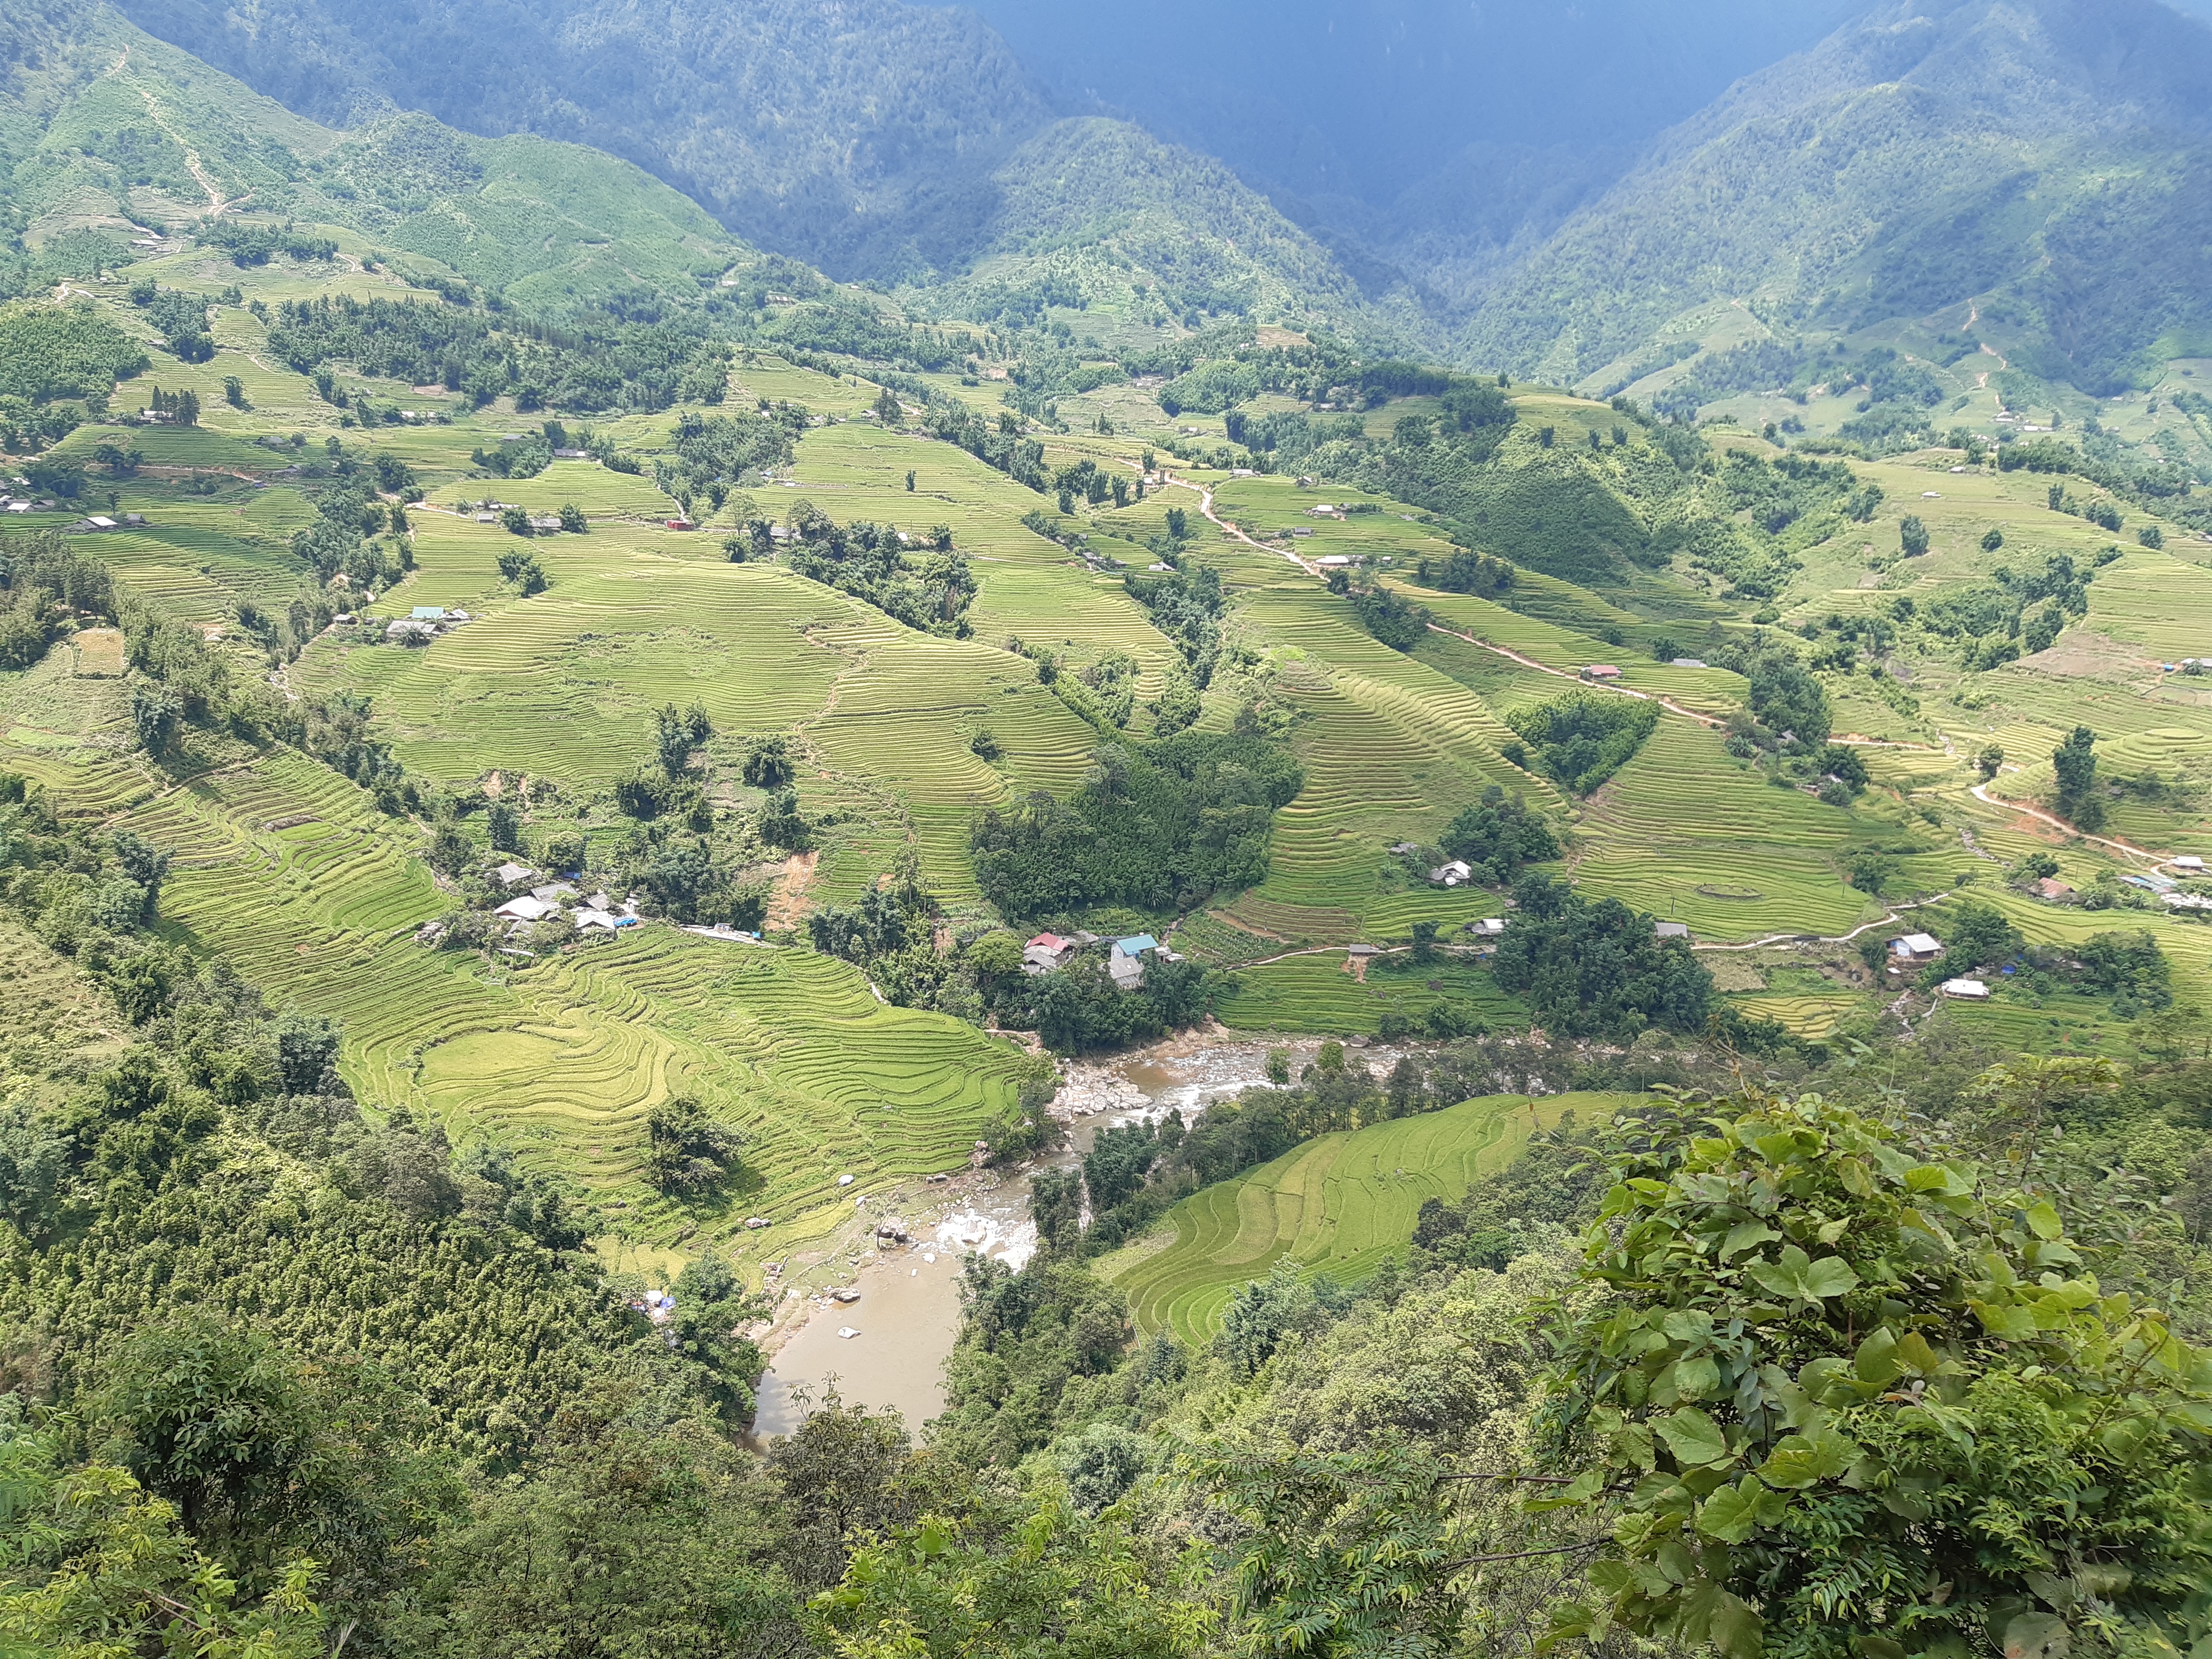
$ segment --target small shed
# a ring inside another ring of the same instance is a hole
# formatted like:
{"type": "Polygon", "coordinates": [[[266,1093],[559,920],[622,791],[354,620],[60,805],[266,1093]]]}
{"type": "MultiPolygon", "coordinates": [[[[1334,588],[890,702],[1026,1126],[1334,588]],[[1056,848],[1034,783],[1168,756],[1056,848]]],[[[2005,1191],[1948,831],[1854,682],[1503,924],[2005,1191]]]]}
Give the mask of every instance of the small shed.
{"type": "Polygon", "coordinates": [[[2073,887],[2054,878],[2044,878],[2038,880],[2033,890],[2037,896],[2045,900],[2060,901],[2073,897],[2076,892],[2073,887]]]}
{"type": "Polygon", "coordinates": [[[534,534],[553,534],[561,532],[564,527],[561,518],[557,515],[531,516],[527,520],[528,526],[534,534]]]}
{"type": "Polygon", "coordinates": [[[1622,670],[1617,665],[1607,664],[1592,664],[1585,666],[1581,672],[1582,678],[1592,680],[1617,680],[1622,678],[1622,670]]]}
{"type": "Polygon", "coordinates": [[[1484,918],[1472,925],[1472,931],[1482,938],[1498,938],[1504,933],[1506,925],[1504,920],[1499,918],[1484,918]]]}
{"type": "Polygon", "coordinates": [[[1944,981],[1941,988],[1942,994],[1950,999],[1975,1001],[1986,1000],[1990,994],[1989,987],[1982,981],[1968,978],[1955,978],[1944,981]]]}
{"type": "Polygon", "coordinates": [[[1348,956],[1354,958],[1371,957],[1380,954],[1380,948],[1371,944],[1352,944],[1347,950],[1348,956]]]}
{"type": "Polygon", "coordinates": [[[1691,931],[1687,925],[1672,921],[1662,921],[1655,923],[1655,936],[1660,939],[1680,939],[1687,941],[1691,936],[1691,931]]]}
{"type": "Polygon", "coordinates": [[[1923,933],[1915,933],[1893,939],[1888,947],[1893,957],[1901,961],[1917,963],[1931,960],[1942,952],[1942,946],[1934,937],[1923,933]]]}
{"type": "Polygon", "coordinates": [[[1678,657],[1670,659],[1669,665],[1677,668],[1702,669],[1709,666],[1705,661],[1693,657],[1678,657]]]}
{"type": "Polygon", "coordinates": [[[539,872],[535,869],[512,860],[501,863],[492,872],[493,879],[501,886],[510,887],[535,877],[539,872]]]}

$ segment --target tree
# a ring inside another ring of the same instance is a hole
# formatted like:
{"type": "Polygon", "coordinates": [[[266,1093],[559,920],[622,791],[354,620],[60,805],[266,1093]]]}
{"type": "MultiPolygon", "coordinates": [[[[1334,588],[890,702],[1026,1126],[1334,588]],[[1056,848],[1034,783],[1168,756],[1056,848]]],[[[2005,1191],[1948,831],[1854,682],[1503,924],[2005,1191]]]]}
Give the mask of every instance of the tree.
{"type": "Polygon", "coordinates": [[[2054,808],[2058,816],[2069,819],[2080,830],[2093,830],[2100,826],[2104,819],[2103,804],[2094,793],[2096,779],[2095,735],[2089,727],[2078,726],[2052,752],[2052,763],[2056,785],[2054,808]]]}
{"type": "Polygon", "coordinates": [[[2004,545],[2004,537],[2002,530],[1992,527],[1981,538],[1980,544],[1984,550],[1992,552],[1998,550],[2004,545]]]}
{"type": "Polygon", "coordinates": [[[1974,763],[1984,784],[1994,780],[2005,760],[2005,752],[2000,744],[1991,742],[1984,745],[1976,754],[1974,763]]]}
{"type": "Polygon", "coordinates": [[[741,762],[740,773],[743,782],[749,787],[768,790],[785,788],[794,778],[796,770],[788,739],[780,734],[756,739],[750,744],[741,762]]]}
{"type": "Polygon", "coordinates": [[[655,714],[655,738],[657,753],[662,767],[670,778],[680,778],[689,769],[691,751],[705,744],[713,734],[711,721],[703,705],[696,702],[680,713],[672,703],[665,705],[655,714]]]}
{"type": "Polygon", "coordinates": [[[666,1196],[684,1196],[701,1193],[720,1183],[737,1164],[745,1139],[713,1117],[698,1100],[687,1096],[676,1096],[657,1104],[649,1113],[647,1126],[646,1173],[649,1184],[666,1196]]]}
{"type": "Polygon", "coordinates": [[[1900,544],[1905,557],[1916,557],[1923,556],[1929,550],[1929,537],[1924,524],[1917,515],[1907,515],[1900,521],[1900,544]]]}
{"type": "Polygon", "coordinates": [[[619,1395],[586,1396],[563,1407],[536,1447],[532,1480],[490,1486],[465,1523],[439,1540],[425,1592],[418,1651],[428,1659],[477,1659],[491,1654],[664,1655],[674,1659],[793,1651],[800,1646],[781,1575],[763,1562],[775,1541],[776,1492],[723,1431],[690,1417],[656,1428],[634,1421],[659,1407],[619,1395]]]}
{"type": "Polygon", "coordinates": [[[1434,961],[1436,957],[1436,941],[1439,925],[1432,921],[1416,921],[1411,926],[1411,960],[1417,964],[1426,964],[1434,961]]]}
{"type": "Polygon", "coordinates": [[[135,681],[131,687],[130,710],[134,732],[141,749],[157,760],[168,753],[175,739],[181,721],[182,708],[174,695],[162,685],[135,681]]]}
{"type": "Polygon", "coordinates": [[[225,376],[222,384],[226,403],[237,409],[244,410],[249,407],[245,394],[242,380],[238,376],[225,376]]]}
{"type": "Polygon", "coordinates": [[[324,1615],[313,1599],[315,1564],[305,1559],[287,1562],[281,1579],[258,1604],[240,1605],[240,1587],[221,1563],[199,1552],[168,1501],[149,1495],[127,1470],[100,1458],[63,1474],[60,1434],[16,1432],[0,1443],[0,1482],[10,1498],[0,1535],[10,1566],[0,1590],[0,1632],[12,1650],[27,1654],[104,1655],[163,1652],[220,1658],[251,1655],[256,1659],[319,1659],[330,1650],[324,1615]]]}
{"type": "MultiPolygon", "coordinates": [[[[525,597],[532,596],[545,590],[550,583],[535,555],[517,548],[500,552],[497,557],[497,566],[502,579],[514,584],[525,597]]],[[[526,523],[518,533],[528,534],[526,523]]],[[[520,509],[510,509],[511,513],[519,514],[520,509]]]]}
{"type": "Polygon", "coordinates": [[[1610,1626],[1745,1659],[1773,1650],[1828,1659],[1922,1654],[2044,1656],[2171,1651],[2196,1639],[2203,1613],[2191,1603],[2212,1571],[2212,1513],[2201,1478],[2212,1373],[2154,1311],[2100,1291],[2048,1196],[1999,1184],[1951,1148],[1900,1122],[1863,1117],[1814,1095],[1795,1102],[1753,1091],[1728,1102],[1656,1105],[1622,1117],[1610,1137],[1614,1185],[1584,1246],[1584,1297],[1559,1304],[1544,1449],[1551,1466],[1574,1478],[1549,1506],[1615,1512],[1613,1552],[1588,1573],[1601,1604],[1559,1608],[1553,1638],[1598,1637],[1610,1626]]]}
{"type": "Polygon", "coordinates": [[[1748,706],[1759,722],[1775,732],[1787,734],[1806,746],[1825,743],[1831,730],[1831,716],[1826,693],[1818,679],[1796,663],[1769,658],[1754,666],[1749,678],[1748,706]]]}
{"type": "Polygon", "coordinates": [[[1980,900],[1966,900],[1955,906],[1943,939],[1948,960],[1941,970],[1947,978],[1967,969],[2001,963],[2019,952],[2024,942],[2019,932],[1995,906],[1980,900]]]}
{"type": "Polygon", "coordinates": [[[568,533],[586,533],[588,527],[587,520],[580,507],[575,502],[568,502],[560,507],[559,515],[563,531],[568,533]]]}

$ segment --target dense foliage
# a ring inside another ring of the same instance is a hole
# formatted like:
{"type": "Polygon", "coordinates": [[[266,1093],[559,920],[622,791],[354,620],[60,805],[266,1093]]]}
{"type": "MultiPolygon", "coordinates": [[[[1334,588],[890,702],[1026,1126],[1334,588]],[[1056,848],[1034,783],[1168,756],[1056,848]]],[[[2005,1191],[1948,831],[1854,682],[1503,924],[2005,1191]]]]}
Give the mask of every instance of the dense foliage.
{"type": "MultiPolygon", "coordinates": [[[[965,614],[978,589],[976,580],[965,556],[953,548],[950,530],[940,530],[924,545],[890,525],[859,521],[842,527],[807,500],[796,502],[788,517],[787,560],[793,570],[860,599],[918,630],[965,639],[974,631],[965,614]]],[[[753,547],[764,551],[776,545],[763,520],[754,526],[753,547]]]]}
{"type": "Polygon", "coordinates": [[[993,902],[1010,916],[1050,916],[1100,903],[1119,903],[1155,912],[1250,886],[1263,874],[1271,815],[1298,793],[1304,775],[1285,749],[1257,738],[1185,732],[1145,744],[1101,745],[1085,787],[1064,803],[1040,792],[1007,812],[988,808],[977,820],[972,835],[978,881],[993,902]]]}
{"type": "Polygon", "coordinates": [[[1608,1626],[1713,1644],[1729,1655],[2021,1651],[2119,1652],[2197,1638],[2212,1553],[2203,1474],[2212,1418],[2212,1376],[2157,1310],[2101,1288],[2055,1205],[1911,1131],[1808,1097],[1795,1102],[1752,1096],[1724,1118],[1660,1105],[1625,1120],[1612,1162],[1616,1182],[1587,1246],[1585,1277],[1601,1296],[1564,1316],[1556,1338],[1553,1458],[1580,1473],[1559,1501],[1613,1508],[1620,1559],[1592,1568],[1599,1606],[1563,1612],[1562,1629],[1597,1633],[1608,1626]]]}
{"type": "Polygon", "coordinates": [[[1656,938],[1653,920],[1613,899],[1589,901],[1563,883],[1531,872],[1515,886],[1516,908],[1510,916],[1495,958],[1495,974],[1501,987],[1527,996],[1544,1028],[1561,1036],[1601,1036],[1625,1042],[1650,1024],[1686,1034],[1703,1028],[1712,998],[1711,976],[1691,953],[1686,938],[1656,938]]]}
{"type": "MultiPolygon", "coordinates": [[[[1659,711],[1656,703],[1649,700],[1579,691],[1547,703],[1508,713],[1507,723],[1533,751],[1536,765],[1563,788],[1574,794],[1587,795],[1601,786],[1630,759],[1656,727],[1659,711]]],[[[1519,745],[1508,745],[1506,758],[1523,764],[1530,758],[1527,750],[1514,753],[1519,745]]]]}

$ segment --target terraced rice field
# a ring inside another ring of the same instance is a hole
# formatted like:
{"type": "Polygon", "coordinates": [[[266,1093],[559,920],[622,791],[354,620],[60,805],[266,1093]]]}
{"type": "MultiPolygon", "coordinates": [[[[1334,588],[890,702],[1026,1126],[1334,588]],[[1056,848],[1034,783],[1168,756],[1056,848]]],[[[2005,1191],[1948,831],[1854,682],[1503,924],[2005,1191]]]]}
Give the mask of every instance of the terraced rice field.
{"type": "Polygon", "coordinates": [[[1496,1028],[1525,1028],[1528,1016],[1517,1000],[1500,990],[1487,969],[1468,963],[1437,963],[1425,972],[1391,972],[1371,966],[1364,982],[1345,971],[1345,956],[1334,951],[1237,969],[1235,989],[1216,1003],[1216,1016],[1225,1026],[1242,1030],[1373,1035],[1379,1031],[1383,1016],[1395,1008],[1418,1024],[1438,1002],[1449,1004],[1496,1028]]]}
{"type": "Polygon", "coordinates": [[[1268,1273],[1285,1256],[1304,1271],[1356,1283],[1407,1246],[1421,1203],[1430,1198],[1456,1202],[1478,1175],[1501,1168],[1518,1154],[1534,1128],[1553,1125],[1570,1111],[1584,1119],[1608,1116],[1624,1097],[1597,1094],[1569,1094],[1534,1099],[1517,1096],[1485,1097],[1437,1112],[1322,1137],[1242,1176],[1211,1186],[1176,1206],[1152,1234],[1103,1261],[1099,1269],[1126,1293],[1140,1329],[1168,1332],[1189,1346],[1208,1344],[1235,1288],[1268,1273]]]}
{"type": "Polygon", "coordinates": [[[1880,913],[1863,895],[1846,885],[1837,859],[1856,829],[1851,811],[1827,806],[1794,789],[1777,789],[1726,755],[1720,735],[1679,717],[1665,717],[1640,751],[1585,805],[1573,854],[1577,884],[1591,895],[1611,896],[1664,920],[1681,920],[1699,937],[1723,942],[1793,931],[1834,936],[1880,913]]]}

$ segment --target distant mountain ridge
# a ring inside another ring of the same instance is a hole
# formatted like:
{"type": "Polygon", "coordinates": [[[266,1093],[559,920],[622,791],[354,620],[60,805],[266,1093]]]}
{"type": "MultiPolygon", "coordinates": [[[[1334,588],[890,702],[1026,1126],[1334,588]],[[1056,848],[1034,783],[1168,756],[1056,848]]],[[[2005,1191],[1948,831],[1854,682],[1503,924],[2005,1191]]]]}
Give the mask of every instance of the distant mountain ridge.
{"type": "Polygon", "coordinates": [[[804,261],[839,279],[932,283],[965,274],[993,256],[1094,240],[1121,227],[1115,259],[1145,258],[1174,311],[1257,301],[1341,320],[1357,316],[1361,296],[1324,250],[1221,165],[1115,121],[1060,118],[1001,39],[973,14],[874,0],[761,0],[709,8],[644,0],[606,7],[566,0],[524,6],[516,0],[264,0],[247,9],[210,0],[126,0],[124,9],[141,26],[318,120],[339,125],[408,108],[481,135],[522,131],[590,145],[633,162],[685,192],[745,240],[804,261]]]}
{"type": "Polygon", "coordinates": [[[2201,153],[2212,132],[2212,28],[2149,0],[1923,0],[1881,8],[1807,52],[1763,70],[1662,138],[1640,165],[1571,219],[1487,294],[1455,341],[1456,355],[1572,380],[1630,351],[1672,315],[1717,298],[1747,300],[1778,325],[1862,326],[1887,315],[1921,315],[1987,295],[2027,331],[2035,372],[2102,390],[2126,382],[2134,361],[2163,337],[2212,325],[2212,205],[2201,153]]]}

